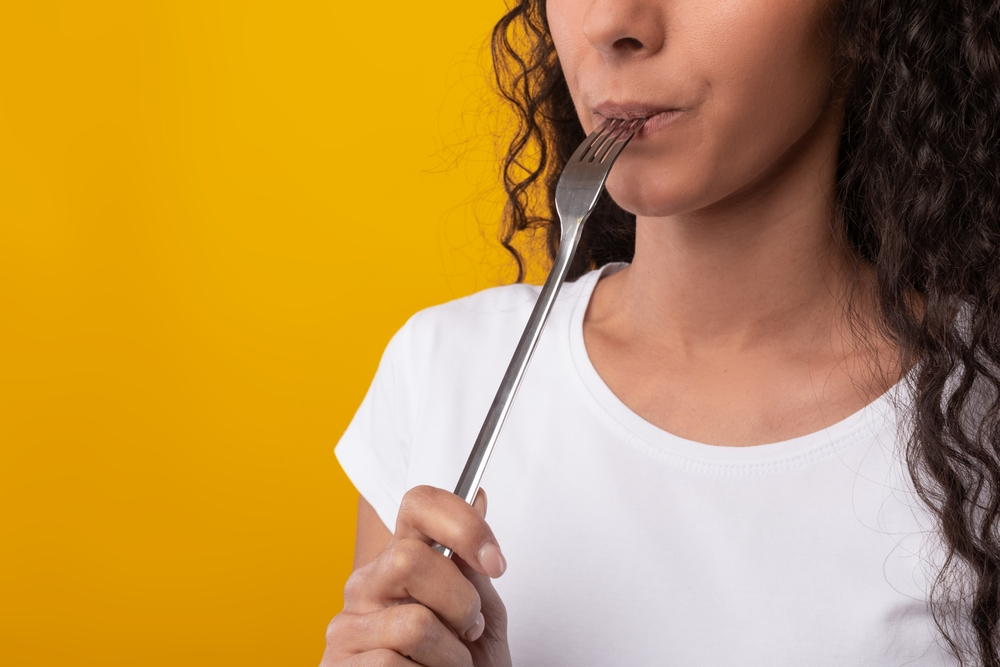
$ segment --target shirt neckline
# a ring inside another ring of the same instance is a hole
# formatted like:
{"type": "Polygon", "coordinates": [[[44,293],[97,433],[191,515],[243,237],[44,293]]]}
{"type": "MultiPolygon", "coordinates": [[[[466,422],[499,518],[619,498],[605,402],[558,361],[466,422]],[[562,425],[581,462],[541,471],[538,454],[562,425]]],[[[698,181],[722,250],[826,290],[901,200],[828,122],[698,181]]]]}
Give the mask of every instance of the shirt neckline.
{"type": "Polygon", "coordinates": [[[642,448],[655,457],[671,459],[686,466],[719,472],[742,474],[773,471],[802,465],[827,456],[844,447],[877,434],[888,423],[895,423],[897,401],[904,384],[902,380],[859,411],[818,431],[779,442],[740,447],[712,445],[680,437],[649,422],[633,411],[615,395],[596,371],[587,352],[583,334],[584,317],[598,280],[623,268],[628,264],[614,263],[590,272],[577,281],[578,295],[569,318],[568,347],[574,368],[590,399],[597,404],[598,411],[611,420],[613,426],[624,430],[641,444],[642,448]]]}

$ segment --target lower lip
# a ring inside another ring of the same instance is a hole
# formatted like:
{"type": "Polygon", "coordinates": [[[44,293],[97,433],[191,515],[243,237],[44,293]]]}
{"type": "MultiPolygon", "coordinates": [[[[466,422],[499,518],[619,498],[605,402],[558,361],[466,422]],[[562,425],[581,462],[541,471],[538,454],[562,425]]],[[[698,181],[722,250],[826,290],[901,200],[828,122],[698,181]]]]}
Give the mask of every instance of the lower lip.
{"type": "MultiPolygon", "coordinates": [[[[635,135],[634,140],[642,139],[662,129],[671,123],[682,114],[682,110],[670,110],[661,112],[648,117],[639,132],[635,135]]],[[[599,125],[604,122],[607,118],[595,113],[595,125],[599,125]]]]}
{"type": "Polygon", "coordinates": [[[678,109],[661,112],[647,118],[641,129],[636,135],[635,139],[642,139],[662,129],[674,121],[682,112],[678,109]]]}

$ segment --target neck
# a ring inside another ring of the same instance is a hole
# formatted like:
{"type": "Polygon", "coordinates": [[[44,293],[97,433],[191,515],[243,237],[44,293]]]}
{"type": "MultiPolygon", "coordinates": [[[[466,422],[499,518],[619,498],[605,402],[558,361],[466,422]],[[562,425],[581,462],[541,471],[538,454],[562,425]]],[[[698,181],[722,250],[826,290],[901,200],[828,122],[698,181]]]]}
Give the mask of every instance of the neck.
{"type": "Polygon", "coordinates": [[[705,209],[658,218],[638,216],[634,263],[620,278],[621,313],[635,333],[686,350],[731,348],[735,351],[766,345],[785,345],[804,335],[811,337],[838,322],[844,296],[851,285],[852,263],[833,230],[834,162],[824,157],[836,153],[835,145],[820,152],[815,144],[780,169],[749,188],[705,209]]]}

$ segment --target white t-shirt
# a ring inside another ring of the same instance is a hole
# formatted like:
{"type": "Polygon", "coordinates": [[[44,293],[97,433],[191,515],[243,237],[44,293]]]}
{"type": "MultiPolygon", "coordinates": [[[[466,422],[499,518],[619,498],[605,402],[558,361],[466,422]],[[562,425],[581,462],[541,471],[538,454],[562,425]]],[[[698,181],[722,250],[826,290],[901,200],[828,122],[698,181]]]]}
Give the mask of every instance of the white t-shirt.
{"type": "MultiPolygon", "coordinates": [[[[699,667],[954,666],[930,617],[927,602],[939,552],[930,514],[920,505],[903,462],[894,399],[901,398],[901,385],[854,415],[819,432],[782,442],[750,447],[711,446],[677,437],[643,420],[622,403],[603,382],[587,357],[582,330],[584,313],[600,271],[563,286],[482,483],[489,495],[489,522],[506,557],[509,569],[495,584],[509,613],[509,642],[515,667],[607,665],[699,667]]],[[[491,289],[418,313],[391,339],[368,394],[335,451],[345,472],[391,530],[405,490],[424,483],[452,491],[539,291],[525,284],[491,289]]]]}

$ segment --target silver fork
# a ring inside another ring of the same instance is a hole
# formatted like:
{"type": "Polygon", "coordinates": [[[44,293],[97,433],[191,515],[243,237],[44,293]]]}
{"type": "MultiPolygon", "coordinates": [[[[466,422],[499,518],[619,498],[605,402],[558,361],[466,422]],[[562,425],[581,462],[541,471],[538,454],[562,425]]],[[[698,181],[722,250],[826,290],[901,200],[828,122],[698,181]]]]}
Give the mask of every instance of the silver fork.
{"type": "MultiPolygon", "coordinates": [[[[561,226],[561,238],[557,255],[485,419],[454,493],[470,504],[474,501],[487,465],[552,306],[565,279],[579,242],[584,224],[595,206],[611,168],[621,152],[644,123],[646,119],[609,119],[587,137],[570,158],[558,181],[555,200],[561,226]]],[[[450,559],[453,551],[449,548],[434,542],[433,548],[450,559]]]]}

